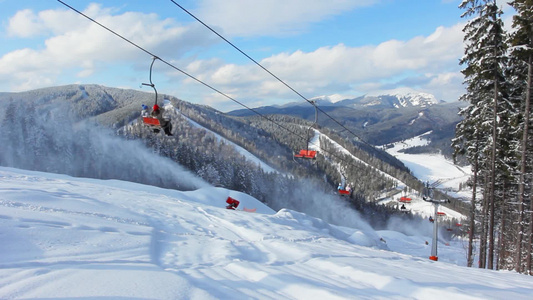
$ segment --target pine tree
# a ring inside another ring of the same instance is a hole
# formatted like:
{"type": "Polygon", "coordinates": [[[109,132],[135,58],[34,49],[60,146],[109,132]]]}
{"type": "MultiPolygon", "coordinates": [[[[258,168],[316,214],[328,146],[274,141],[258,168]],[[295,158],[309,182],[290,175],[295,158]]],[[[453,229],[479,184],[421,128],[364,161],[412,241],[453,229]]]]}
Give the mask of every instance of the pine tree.
{"type": "MultiPolygon", "coordinates": [[[[522,271],[522,250],[525,214],[524,216],[525,204],[526,172],[531,171],[526,169],[528,152],[527,148],[530,138],[529,133],[530,111],[530,105],[532,85],[533,34],[533,0],[515,0],[508,3],[514,7],[517,13],[513,18],[513,25],[514,31],[510,39],[511,45],[513,46],[511,54],[516,59],[515,72],[518,76],[525,73],[522,66],[527,65],[527,77],[525,79],[526,84],[522,89],[518,85],[519,93],[523,98],[523,123],[521,147],[521,162],[518,197],[518,221],[515,264],[515,269],[518,273],[522,271]]],[[[532,257],[533,216],[529,217],[529,236],[527,246],[526,270],[531,274],[532,270],[532,257]]],[[[530,199],[531,203],[531,211],[533,211],[533,200],[530,199]]]]}
{"type": "MultiPolygon", "coordinates": [[[[482,202],[488,206],[482,208],[489,216],[482,215],[484,222],[488,216],[487,224],[482,229],[482,239],[488,234],[488,268],[493,268],[495,245],[495,226],[497,168],[501,168],[504,164],[497,164],[497,158],[503,162],[505,154],[501,152],[498,153],[502,125],[498,121],[500,117],[500,103],[504,103],[505,93],[504,67],[506,63],[506,47],[504,36],[503,23],[500,17],[502,13],[497,6],[495,0],[478,1],[474,0],[466,0],[461,3],[460,8],[466,10],[461,17],[474,17],[465,26],[465,54],[460,63],[467,66],[462,72],[465,76],[465,83],[467,87],[467,93],[460,98],[471,103],[462,113],[465,118],[457,128],[455,144],[456,152],[477,150],[477,153],[469,155],[470,162],[478,165],[486,178],[483,194],[489,197],[482,202]],[[474,163],[473,158],[477,158],[474,163]]],[[[485,267],[484,251],[482,250],[480,260],[480,266],[485,267]]],[[[483,242],[480,246],[484,249],[485,246],[483,242]]]]}

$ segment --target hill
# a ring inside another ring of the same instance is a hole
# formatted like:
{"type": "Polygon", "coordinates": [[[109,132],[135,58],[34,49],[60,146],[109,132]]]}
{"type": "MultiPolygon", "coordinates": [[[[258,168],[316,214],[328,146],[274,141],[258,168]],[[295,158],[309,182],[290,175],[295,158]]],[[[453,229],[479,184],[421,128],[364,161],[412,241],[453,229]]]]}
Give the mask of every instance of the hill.
{"type": "MultiPolygon", "coordinates": [[[[406,140],[427,132],[432,132],[428,137],[430,142],[423,148],[418,150],[427,153],[441,152],[450,158],[452,151],[450,147],[451,139],[455,133],[455,126],[461,119],[458,114],[459,109],[465,105],[459,102],[447,103],[436,100],[433,95],[422,93],[404,93],[397,94],[370,96],[364,96],[352,99],[347,99],[335,102],[331,102],[328,97],[321,97],[313,99],[322,110],[335,119],[341,121],[343,125],[366,141],[374,145],[382,145],[406,140]]],[[[259,113],[266,114],[287,115],[302,118],[308,120],[314,120],[314,108],[306,102],[299,102],[280,106],[271,106],[255,108],[259,113]]],[[[320,126],[329,128],[333,130],[341,130],[340,126],[326,116],[320,114],[318,122],[320,126]]],[[[243,109],[229,112],[230,115],[245,117],[254,115],[251,111],[243,109]]]]}
{"type": "Polygon", "coordinates": [[[183,190],[194,189],[205,183],[247,193],[276,209],[285,207],[326,217],[329,213],[316,209],[324,199],[320,195],[335,197],[337,183],[345,180],[354,187],[352,197],[345,199],[373,218],[374,225],[383,224],[394,211],[387,212],[384,208],[369,204],[385,191],[398,188],[395,178],[414,189],[419,189],[421,184],[400,161],[383,151],[355,140],[346,139],[326,128],[320,130],[324,137],[340,145],[352,154],[345,156],[327,141],[322,142],[324,152],[314,162],[293,160],[293,153],[305,146],[307,141],[300,138],[307,135],[308,122],[298,118],[281,118],[266,120],[260,117],[244,119],[227,115],[208,107],[194,104],[166,95],[160,95],[159,103],[165,105],[174,127],[174,137],[155,135],[139,121],[141,103],[154,103],[153,94],[91,85],[70,85],[20,93],[7,93],[0,96],[6,108],[2,122],[7,134],[0,138],[8,151],[1,153],[0,164],[5,166],[103,179],[119,179],[183,190]],[[176,173],[166,164],[162,167],[160,155],[178,164],[176,168],[184,169],[203,178],[204,183],[176,181],[176,173]]]}
{"type": "Polygon", "coordinates": [[[274,212],[255,199],[239,192],[211,187],[184,192],[114,180],[98,180],[0,167],[0,188],[3,192],[0,201],[0,235],[3,241],[0,245],[0,299],[66,298],[159,299],[347,299],[351,298],[424,299],[529,299],[533,291],[532,277],[514,273],[462,267],[466,261],[461,242],[439,243],[439,262],[428,261],[429,246],[424,244],[423,224],[412,224],[411,230],[419,232],[408,236],[397,231],[374,231],[356,215],[343,208],[345,204],[338,201],[327,203],[349,226],[335,226],[301,213],[286,209],[274,212]],[[239,199],[242,207],[257,208],[257,213],[226,210],[224,200],[229,196],[239,199]]]}

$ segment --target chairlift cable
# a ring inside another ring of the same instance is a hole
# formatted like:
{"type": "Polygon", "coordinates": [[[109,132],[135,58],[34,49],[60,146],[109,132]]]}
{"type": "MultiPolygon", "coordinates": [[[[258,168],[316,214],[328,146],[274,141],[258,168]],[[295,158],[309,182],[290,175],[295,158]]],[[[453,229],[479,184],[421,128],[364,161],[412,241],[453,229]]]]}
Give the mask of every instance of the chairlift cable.
{"type": "Polygon", "coordinates": [[[334,118],[325,111],[318,107],[314,101],[308,99],[300,93],[295,89],[285,82],[262,65],[242,50],[220,34],[211,27],[197,17],[175,1],[176,0],[169,0],[174,4],[215,34],[226,42],[265,71],[300,97],[307,102],[312,105],[317,109],[344,129],[343,131],[347,131],[359,140],[365,144],[369,146],[374,147],[363,139],[334,118]]]}
{"type": "Polygon", "coordinates": [[[197,82],[216,92],[230,100],[240,105],[267,120],[286,130],[290,133],[302,139],[306,139],[304,137],[279,123],[267,117],[260,113],[256,110],[235,99],[212,86],[206,83],[184,71],[163,59],[126,38],[109,28],[90,17],[61,0],[56,0],[60,3],[96,24],[137,48],[155,58],[155,57],[168,66],[178,71],[197,82]]]}
{"type": "MultiPolygon", "coordinates": [[[[253,112],[259,116],[285,130],[301,139],[308,140],[304,137],[276,121],[271,119],[252,108],[226,94],[212,86],[204,82],[170,63],[121,35],[120,34],[90,17],[61,0],[56,0],[60,3],[99,26],[112,33],[123,40],[154,58],[152,66],[156,58],[168,66],[178,71],[197,82],[218,93],[228,99],[236,103],[253,112]]],[[[316,110],[319,110],[343,127],[347,131],[351,132],[350,130],[343,126],[322,110],[314,103],[303,96],[294,90],[299,95],[314,106],[316,110]]],[[[346,163],[344,160],[334,153],[332,153],[318,146],[322,152],[326,153],[342,162],[346,163]]],[[[265,68],[261,66],[263,69],[277,78],[277,77],[265,68]]],[[[358,138],[363,142],[373,147],[373,146],[369,144],[354,134],[358,138]]],[[[315,121],[317,118],[317,114],[315,110],[315,121]]],[[[286,85],[291,89],[291,86],[286,85]]]]}

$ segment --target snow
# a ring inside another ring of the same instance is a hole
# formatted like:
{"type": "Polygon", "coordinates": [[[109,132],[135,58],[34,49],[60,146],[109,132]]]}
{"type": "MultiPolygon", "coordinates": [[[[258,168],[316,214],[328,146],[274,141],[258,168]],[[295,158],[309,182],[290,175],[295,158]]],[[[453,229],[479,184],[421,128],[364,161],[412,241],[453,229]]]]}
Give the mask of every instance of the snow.
{"type": "Polygon", "coordinates": [[[400,103],[405,107],[407,107],[409,102],[411,105],[416,106],[424,107],[432,105],[437,104],[438,102],[434,95],[426,93],[396,93],[398,94],[390,95],[399,99],[400,103]]]}
{"type": "Polygon", "coordinates": [[[463,167],[456,165],[451,161],[446,159],[442,154],[407,154],[399,151],[417,146],[422,146],[427,145],[428,141],[423,137],[431,132],[427,132],[421,135],[405,141],[394,143],[393,147],[384,149],[389,153],[394,156],[405,164],[417,178],[424,182],[428,182],[438,188],[447,190],[451,195],[462,198],[467,198],[471,196],[471,191],[467,190],[459,190],[459,183],[465,183],[472,174],[469,166],[463,167]]]}
{"type": "Polygon", "coordinates": [[[279,173],[279,172],[248,151],[242,147],[229,140],[214,132],[206,128],[184,115],[176,108],[172,106],[170,102],[166,102],[165,109],[173,109],[180,114],[193,126],[209,132],[215,136],[218,141],[222,141],[226,144],[233,146],[235,150],[243,156],[247,160],[257,165],[267,173],[279,173]]]}
{"type": "MultiPolygon", "coordinates": [[[[392,147],[388,146],[382,146],[388,153],[394,156],[401,161],[408,167],[414,176],[424,182],[429,182],[430,185],[456,198],[468,200],[471,195],[471,190],[465,187],[459,188],[461,183],[465,183],[471,175],[470,167],[463,167],[457,166],[440,154],[407,154],[400,151],[413,147],[426,145],[430,142],[424,137],[432,132],[427,132],[419,136],[403,141],[392,144],[392,147]]],[[[380,204],[395,204],[399,207],[401,204],[398,199],[402,196],[412,198],[411,203],[405,204],[407,210],[426,218],[434,215],[434,205],[423,200],[421,195],[416,192],[407,192],[393,197],[382,199],[380,204]]],[[[441,219],[446,220],[450,220],[454,218],[460,220],[466,219],[467,217],[449,208],[439,205],[439,212],[443,212],[447,215],[441,219]]]]}
{"type": "Polygon", "coordinates": [[[319,130],[313,129],[315,133],[314,134],[308,145],[309,149],[319,151],[321,150],[320,142],[320,138],[326,139],[337,149],[344,154],[349,155],[353,160],[363,164],[374,169],[379,173],[384,176],[396,182],[398,189],[403,189],[406,185],[406,184],[386,173],[368,164],[352,154],[345,148],[330,138],[326,135],[322,134],[319,130]]]}
{"type": "MultiPolygon", "coordinates": [[[[429,93],[420,92],[410,88],[401,87],[396,89],[388,90],[377,91],[373,93],[367,95],[376,97],[383,96],[387,96],[394,97],[398,99],[399,103],[402,107],[413,106],[427,107],[433,105],[440,103],[435,97],[435,96],[429,93]]],[[[394,105],[397,109],[401,106],[394,105]]]]}
{"type": "Polygon", "coordinates": [[[0,299],[9,299],[244,299],[530,299],[533,292],[533,278],[512,272],[466,268],[462,240],[451,240],[448,247],[439,243],[439,262],[429,261],[430,246],[424,244],[428,237],[418,231],[421,226],[411,226],[412,236],[390,230],[377,232],[362,224],[355,228],[335,226],[301,213],[286,209],[275,212],[250,196],[221,188],[206,187],[193,191],[183,192],[121,181],[89,179],[0,167],[0,299]],[[257,208],[257,213],[224,209],[227,196],[240,200],[240,208],[257,208]]]}
{"type": "Polygon", "coordinates": [[[419,112],[417,117],[410,121],[409,124],[409,125],[413,125],[416,121],[424,116],[424,113],[423,112],[419,112]]]}

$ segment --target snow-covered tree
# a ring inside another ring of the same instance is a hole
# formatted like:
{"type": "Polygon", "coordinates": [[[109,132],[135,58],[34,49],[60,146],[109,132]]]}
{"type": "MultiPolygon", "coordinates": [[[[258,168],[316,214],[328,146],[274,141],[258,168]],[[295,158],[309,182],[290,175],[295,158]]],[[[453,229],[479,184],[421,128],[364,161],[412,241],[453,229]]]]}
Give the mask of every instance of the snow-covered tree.
{"type": "MultiPolygon", "coordinates": [[[[528,152],[528,144],[530,147],[532,137],[530,133],[530,107],[532,84],[533,36],[533,1],[529,0],[513,0],[509,4],[514,7],[517,13],[513,18],[513,32],[510,37],[512,61],[513,63],[512,74],[514,74],[513,83],[515,83],[516,96],[521,99],[523,104],[522,119],[522,136],[520,146],[520,177],[518,183],[519,188],[518,195],[518,220],[515,263],[515,270],[520,273],[523,269],[522,260],[523,255],[522,250],[526,221],[529,222],[529,226],[526,253],[526,272],[531,274],[532,270],[532,265],[533,223],[531,213],[529,215],[529,220],[527,220],[525,213],[526,201],[526,187],[529,174],[529,181],[533,180],[531,174],[532,170],[527,168],[528,164],[528,156],[531,160],[531,148],[528,152]]],[[[530,213],[533,209],[533,199],[530,198],[530,213]]],[[[529,195],[533,195],[530,185],[529,195]]]]}
{"type": "MultiPolygon", "coordinates": [[[[488,178],[484,182],[484,194],[487,198],[482,202],[487,204],[482,209],[489,215],[481,214],[484,222],[488,216],[488,224],[481,229],[487,228],[488,232],[482,231],[481,240],[484,241],[486,233],[488,242],[488,254],[487,258],[488,268],[493,268],[494,253],[495,249],[496,205],[497,171],[504,168],[505,152],[501,145],[501,136],[507,134],[501,130],[505,128],[503,117],[507,114],[508,108],[504,105],[507,101],[504,73],[507,59],[506,52],[505,34],[502,21],[500,17],[502,13],[498,7],[495,0],[464,0],[459,7],[465,11],[461,17],[471,18],[464,27],[465,37],[465,54],[459,63],[466,66],[462,72],[465,76],[466,92],[460,99],[471,104],[461,112],[465,119],[457,127],[457,136],[453,143],[459,153],[477,151],[468,155],[471,163],[479,167],[476,171],[484,174],[475,178],[488,178]]],[[[482,241],[481,250],[480,267],[485,267],[485,245],[482,241]]]]}

